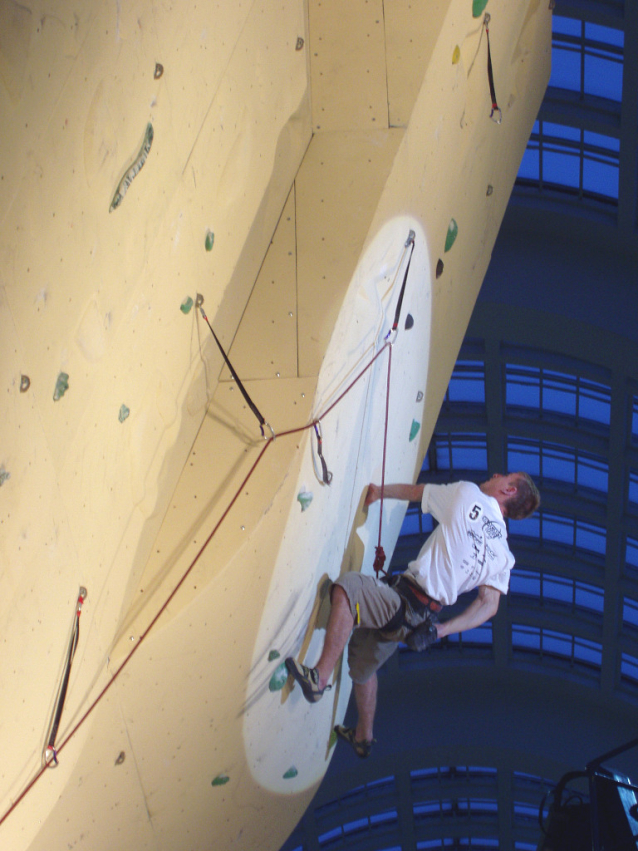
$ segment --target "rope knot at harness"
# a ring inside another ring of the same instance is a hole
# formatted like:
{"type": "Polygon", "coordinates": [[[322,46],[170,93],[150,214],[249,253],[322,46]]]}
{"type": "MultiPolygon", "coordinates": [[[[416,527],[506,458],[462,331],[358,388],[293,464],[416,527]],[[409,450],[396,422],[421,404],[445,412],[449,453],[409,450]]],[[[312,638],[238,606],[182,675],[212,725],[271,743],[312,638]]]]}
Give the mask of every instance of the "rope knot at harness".
{"type": "Polygon", "coordinates": [[[381,572],[385,573],[384,568],[386,557],[383,547],[380,545],[375,546],[375,553],[376,553],[374,562],[373,567],[378,578],[379,573],[381,572]]]}

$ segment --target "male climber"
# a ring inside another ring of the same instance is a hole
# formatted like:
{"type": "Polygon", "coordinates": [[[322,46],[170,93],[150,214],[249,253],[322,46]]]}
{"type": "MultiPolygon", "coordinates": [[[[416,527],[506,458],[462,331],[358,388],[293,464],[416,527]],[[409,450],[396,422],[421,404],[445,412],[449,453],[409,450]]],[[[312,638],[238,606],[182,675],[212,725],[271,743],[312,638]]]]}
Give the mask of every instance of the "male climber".
{"type": "MultiPolygon", "coordinates": [[[[334,730],[363,758],[370,754],[377,692],[377,670],[393,654],[400,640],[419,651],[440,638],[477,627],[497,613],[501,593],[507,593],[514,558],[508,548],[505,519],[523,519],[530,516],[540,505],[540,496],[532,479],[526,473],[494,474],[480,485],[463,481],[447,485],[423,484],[394,484],[384,486],[383,497],[421,503],[422,513],[430,513],[439,523],[405,572],[389,585],[373,576],[350,572],[337,579],[331,589],[331,608],[322,653],[314,668],[309,668],[292,658],[286,658],[287,670],[300,685],[307,701],[316,703],[330,686],[328,681],[347,642],[349,671],[354,687],[358,718],[355,729],[338,725],[334,730]],[[437,614],[443,607],[452,605],[459,595],[478,588],[478,595],[462,613],[446,621],[438,622],[437,614]]],[[[381,498],[381,487],[370,483],[365,500],[366,507],[381,498]]]]}

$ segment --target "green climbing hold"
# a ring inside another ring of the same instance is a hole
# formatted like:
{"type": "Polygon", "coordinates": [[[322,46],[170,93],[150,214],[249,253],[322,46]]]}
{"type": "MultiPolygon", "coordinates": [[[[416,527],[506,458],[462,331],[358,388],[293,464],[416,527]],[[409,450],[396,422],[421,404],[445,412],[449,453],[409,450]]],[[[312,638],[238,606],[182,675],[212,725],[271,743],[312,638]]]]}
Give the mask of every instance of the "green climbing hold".
{"type": "Polygon", "coordinates": [[[69,388],[69,375],[61,371],[57,379],[55,388],[53,396],[53,401],[58,401],[65,393],[69,388]]]}
{"type": "Polygon", "coordinates": [[[311,503],[313,499],[313,493],[306,491],[302,491],[298,494],[297,499],[301,506],[301,511],[303,512],[307,510],[311,503]]]}
{"type": "Polygon", "coordinates": [[[268,659],[269,662],[274,660],[281,657],[279,651],[275,650],[272,650],[269,652],[268,659]]]}
{"type": "Polygon", "coordinates": [[[460,47],[456,45],[453,52],[452,59],[452,64],[458,64],[460,60],[461,56],[460,47]]]}
{"type": "Polygon", "coordinates": [[[328,746],[329,750],[331,749],[336,745],[338,738],[336,731],[333,729],[330,734],[328,746]]]}
{"type": "Polygon", "coordinates": [[[271,692],[281,690],[287,681],[288,673],[283,661],[275,670],[269,682],[269,689],[271,692]]]}
{"type": "Polygon", "coordinates": [[[480,16],[484,10],[489,0],[473,0],[472,5],[472,15],[476,18],[480,16]]]}
{"type": "Polygon", "coordinates": [[[127,419],[130,414],[130,410],[126,405],[122,404],[120,409],[118,418],[120,423],[122,423],[127,419]]]}
{"type": "Polygon", "coordinates": [[[413,419],[411,427],[409,439],[411,443],[417,435],[420,429],[420,423],[413,419]]]}
{"type": "Polygon", "coordinates": [[[229,777],[222,773],[215,777],[212,781],[211,786],[219,786],[224,785],[229,782],[229,777]]]}
{"type": "Polygon", "coordinates": [[[208,228],[206,235],[205,241],[205,245],[206,251],[210,252],[212,250],[214,243],[214,233],[208,228]]]}
{"type": "Polygon", "coordinates": [[[7,470],[6,472],[4,465],[0,466],[0,486],[1,486],[10,478],[10,474],[7,470]]]}
{"type": "Polygon", "coordinates": [[[298,775],[298,771],[295,766],[291,766],[283,775],[283,779],[290,779],[294,778],[298,775]]]}
{"type": "Polygon", "coordinates": [[[180,310],[185,314],[189,313],[193,306],[193,299],[189,296],[182,302],[180,306],[180,310]]]}
{"type": "Polygon", "coordinates": [[[445,242],[445,246],[444,251],[447,252],[451,249],[457,237],[458,233],[458,225],[455,219],[452,218],[449,224],[445,242]]]}

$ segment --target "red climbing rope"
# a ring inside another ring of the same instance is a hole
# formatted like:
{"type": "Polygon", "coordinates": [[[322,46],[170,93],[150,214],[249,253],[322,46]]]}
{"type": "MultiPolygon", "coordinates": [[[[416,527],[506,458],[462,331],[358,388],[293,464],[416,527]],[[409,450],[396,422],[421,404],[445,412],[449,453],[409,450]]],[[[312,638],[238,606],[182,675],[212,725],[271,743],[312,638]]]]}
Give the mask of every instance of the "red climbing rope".
{"type": "Polygon", "coordinates": [[[389,352],[388,357],[388,366],[386,388],[386,402],[383,449],[382,463],[381,482],[380,512],[379,523],[378,543],[375,549],[375,559],[373,563],[373,567],[378,578],[380,573],[385,574],[384,566],[386,558],[384,550],[381,544],[383,513],[387,443],[387,435],[389,416],[390,385],[391,375],[392,343],[388,343],[389,352]]]}
{"type": "MultiPolygon", "coordinates": [[[[188,567],[171,592],[113,676],[98,694],[74,726],[55,749],[55,753],[42,766],[6,811],[0,818],[0,826],[4,823],[66,746],[112,687],[124,669],[129,663],[159,619],[171,602],[190,574],[224,521],[275,438],[268,437],[253,464],[219,519],[188,567]]],[[[331,405],[318,417],[308,424],[279,433],[277,439],[314,428],[347,394],[371,367],[390,344],[386,343],[331,405]]]]}
{"type": "MultiPolygon", "coordinates": [[[[22,791],[0,818],[0,827],[26,796],[49,767],[57,758],[115,683],[188,577],[224,521],[275,438],[271,428],[272,436],[267,438],[251,468],[237,489],[223,513],[186,570],[110,680],[97,695],[77,722],[47,759],[22,791]]],[[[345,389],[319,416],[306,425],[287,430],[278,434],[278,439],[314,428],[320,437],[320,421],[334,409],[373,365],[386,349],[388,349],[388,367],[382,473],[382,489],[385,482],[385,469],[389,407],[390,376],[392,344],[386,339],[382,347],[370,360],[345,389]]],[[[381,543],[383,496],[382,490],[380,519],[379,526],[379,542],[377,547],[374,568],[377,573],[383,568],[385,557],[381,543]]],[[[406,247],[411,243],[414,248],[414,235],[411,230],[406,247]]],[[[407,274],[406,270],[400,300],[402,300],[407,274]]],[[[398,323],[399,307],[395,320],[395,327],[398,323]]]]}

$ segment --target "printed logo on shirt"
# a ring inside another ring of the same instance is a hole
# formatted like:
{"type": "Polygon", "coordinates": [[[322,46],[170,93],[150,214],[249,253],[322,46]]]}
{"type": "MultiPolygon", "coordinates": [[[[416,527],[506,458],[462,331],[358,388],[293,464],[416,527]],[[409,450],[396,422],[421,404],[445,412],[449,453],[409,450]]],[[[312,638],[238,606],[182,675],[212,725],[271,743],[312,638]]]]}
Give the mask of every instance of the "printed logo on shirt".
{"type": "Polygon", "coordinates": [[[483,517],[483,531],[487,539],[498,539],[502,537],[501,530],[497,524],[485,517],[483,517]]]}

